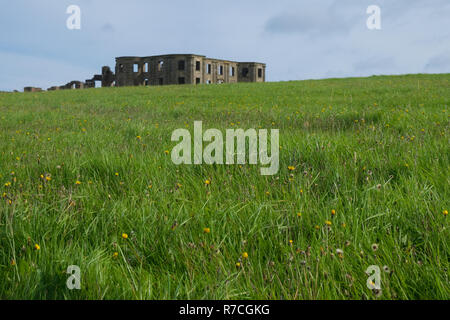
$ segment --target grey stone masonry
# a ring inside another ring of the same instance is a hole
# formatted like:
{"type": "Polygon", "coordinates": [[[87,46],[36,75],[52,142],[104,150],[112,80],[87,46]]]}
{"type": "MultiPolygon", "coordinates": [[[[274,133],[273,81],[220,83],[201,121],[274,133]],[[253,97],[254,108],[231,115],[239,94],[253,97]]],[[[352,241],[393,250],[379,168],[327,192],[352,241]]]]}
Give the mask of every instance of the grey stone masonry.
{"type": "Polygon", "coordinates": [[[171,55],[165,55],[142,57],[117,57],[115,71],[115,86],[163,85],[170,84],[191,84],[214,83],[258,82],[265,82],[265,72],[266,66],[264,63],[250,62],[237,62],[233,61],[208,58],[202,55],[188,54],[173,54],[171,55]]]}

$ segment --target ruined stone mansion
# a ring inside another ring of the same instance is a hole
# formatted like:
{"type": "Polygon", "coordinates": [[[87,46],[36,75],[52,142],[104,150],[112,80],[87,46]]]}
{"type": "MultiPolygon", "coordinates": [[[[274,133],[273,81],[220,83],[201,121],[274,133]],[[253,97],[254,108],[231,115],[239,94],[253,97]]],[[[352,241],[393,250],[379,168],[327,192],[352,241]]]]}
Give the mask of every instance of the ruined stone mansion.
{"type": "MultiPolygon", "coordinates": [[[[162,55],[142,57],[129,56],[116,58],[116,64],[114,73],[108,66],[102,67],[102,73],[94,76],[84,82],[78,81],[72,81],[64,85],[47,88],[51,90],[92,88],[96,87],[96,81],[100,81],[102,87],[143,86],[184,84],[200,84],[250,82],[265,82],[266,74],[265,75],[266,67],[265,63],[251,62],[239,62],[209,58],[203,55],[189,54],[172,54],[168,55],[162,55]]],[[[41,88],[27,87],[23,91],[32,92],[41,91],[41,88]]]]}

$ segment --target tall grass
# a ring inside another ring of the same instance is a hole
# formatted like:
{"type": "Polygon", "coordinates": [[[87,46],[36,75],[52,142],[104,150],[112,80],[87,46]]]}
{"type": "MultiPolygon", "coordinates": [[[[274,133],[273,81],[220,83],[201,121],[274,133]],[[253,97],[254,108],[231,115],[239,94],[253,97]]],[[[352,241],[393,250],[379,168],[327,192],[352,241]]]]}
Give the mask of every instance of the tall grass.
{"type": "Polygon", "coordinates": [[[449,218],[444,214],[449,208],[449,130],[450,74],[441,74],[270,83],[87,89],[37,93],[0,93],[0,279],[0,298],[7,299],[449,299],[449,218]],[[176,144],[169,140],[173,129],[192,128],[194,120],[202,120],[204,128],[260,128],[280,130],[280,172],[273,176],[261,176],[258,165],[174,165],[167,153],[176,144]],[[382,267],[381,293],[376,294],[367,288],[365,271],[370,264],[382,267]],[[81,267],[81,290],[68,290],[66,269],[70,264],[81,267]]]}

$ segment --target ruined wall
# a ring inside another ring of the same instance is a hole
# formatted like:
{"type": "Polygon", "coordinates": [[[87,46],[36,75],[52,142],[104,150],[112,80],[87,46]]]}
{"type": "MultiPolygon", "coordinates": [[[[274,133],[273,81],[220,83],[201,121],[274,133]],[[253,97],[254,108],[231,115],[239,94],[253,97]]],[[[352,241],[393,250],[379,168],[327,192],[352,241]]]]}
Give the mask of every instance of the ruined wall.
{"type": "Polygon", "coordinates": [[[35,87],[24,87],[24,92],[41,92],[42,90],[41,88],[35,87]]]}
{"type": "Polygon", "coordinates": [[[242,63],[225,60],[207,58],[205,56],[189,54],[178,54],[176,55],[167,55],[144,57],[120,57],[116,58],[116,86],[123,86],[154,85],[179,84],[223,83],[250,82],[265,82],[265,64],[257,63],[242,63]],[[244,76],[242,71],[246,71],[244,76]]]}
{"type": "MultiPolygon", "coordinates": [[[[101,87],[122,86],[134,86],[188,84],[221,83],[252,82],[265,82],[265,71],[266,65],[262,63],[252,62],[238,62],[226,60],[208,58],[202,55],[188,54],[174,54],[170,55],[163,55],[143,57],[128,56],[116,58],[115,74],[108,66],[102,66],[102,73],[94,75],[93,78],[85,80],[85,82],[77,81],[73,81],[61,86],[54,86],[47,89],[50,91],[55,90],[72,89],[95,88],[97,81],[101,81],[101,87]]],[[[40,88],[26,87],[24,92],[32,92],[43,91],[40,88]]]]}
{"type": "Polygon", "coordinates": [[[101,86],[104,87],[108,87],[115,86],[115,75],[108,66],[103,66],[102,69],[102,74],[100,75],[95,75],[93,78],[94,81],[96,81],[100,80],[101,82],[101,86]]]}
{"type": "Polygon", "coordinates": [[[141,57],[122,57],[116,58],[116,80],[117,86],[155,85],[178,84],[193,84],[197,81],[201,81],[202,77],[201,70],[196,70],[197,62],[201,63],[203,57],[196,55],[165,55],[161,56],[141,57]]]}
{"type": "Polygon", "coordinates": [[[266,65],[261,63],[249,62],[242,62],[238,63],[238,82],[265,82],[265,71],[266,65]]]}

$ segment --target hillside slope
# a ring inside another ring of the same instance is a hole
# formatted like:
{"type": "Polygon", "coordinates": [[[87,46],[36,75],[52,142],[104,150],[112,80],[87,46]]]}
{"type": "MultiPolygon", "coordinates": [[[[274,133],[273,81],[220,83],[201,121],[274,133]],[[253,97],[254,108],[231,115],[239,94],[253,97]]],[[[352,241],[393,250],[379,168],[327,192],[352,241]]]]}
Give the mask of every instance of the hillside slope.
{"type": "Polygon", "coordinates": [[[449,164],[449,130],[450,74],[339,79],[253,84],[109,88],[31,93],[0,93],[0,190],[2,197],[0,204],[0,295],[3,299],[122,299],[449,299],[449,164]],[[170,158],[172,131],[178,128],[192,129],[195,120],[201,120],[205,129],[280,129],[280,171],[274,176],[261,176],[258,165],[175,165],[170,158]],[[367,289],[365,271],[371,264],[381,267],[381,293],[367,289]],[[79,265],[81,272],[81,290],[67,290],[68,265],[79,265]]]}

